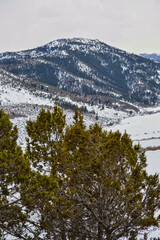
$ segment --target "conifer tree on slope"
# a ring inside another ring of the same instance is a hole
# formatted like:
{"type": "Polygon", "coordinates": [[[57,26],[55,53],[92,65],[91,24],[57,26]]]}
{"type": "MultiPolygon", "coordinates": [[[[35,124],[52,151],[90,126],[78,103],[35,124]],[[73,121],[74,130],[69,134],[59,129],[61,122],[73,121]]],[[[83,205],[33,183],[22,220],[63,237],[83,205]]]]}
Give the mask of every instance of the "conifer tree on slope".
{"type": "Polygon", "coordinates": [[[22,150],[17,144],[17,140],[18,136],[17,131],[17,127],[13,128],[11,123],[7,114],[5,114],[3,110],[0,110],[0,239],[5,239],[9,235],[15,236],[17,240],[18,239],[23,239],[23,228],[25,224],[26,219],[26,215],[22,212],[22,208],[20,196],[20,190],[21,186],[25,181],[28,176],[29,170],[29,165],[22,155],[22,150]]]}
{"type": "Polygon", "coordinates": [[[101,127],[96,124],[87,129],[84,124],[82,115],[76,108],[74,119],[74,123],[64,129],[64,118],[60,109],[55,107],[53,113],[42,111],[35,122],[28,122],[27,129],[29,137],[27,154],[37,168],[41,165],[42,161],[48,163],[49,175],[50,178],[56,179],[58,186],[56,197],[52,198],[42,209],[42,206],[37,204],[37,208],[41,214],[41,226],[47,233],[47,239],[104,239],[113,240],[122,237],[126,237],[129,239],[136,239],[136,237],[142,230],[146,230],[151,226],[159,226],[159,216],[155,216],[160,206],[160,187],[158,174],[148,175],[146,171],[146,158],[144,152],[140,151],[139,146],[133,146],[132,141],[126,133],[122,135],[118,132],[109,132],[103,131],[101,127]],[[39,120],[42,113],[45,125],[41,133],[42,137],[38,137],[39,128],[41,124],[39,120]],[[53,121],[56,126],[56,129],[52,127],[53,121]],[[58,138],[53,137],[55,133],[58,134],[58,138]],[[55,116],[50,118],[49,114],[55,116]]]}
{"type": "Polygon", "coordinates": [[[17,144],[18,133],[16,125],[14,128],[9,119],[9,115],[5,114],[3,110],[0,110],[0,239],[3,240],[10,239],[10,238],[18,240],[18,239],[29,240],[34,239],[39,240],[43,240],[42,230],[40,225],[38,223],[38,216],[36,207],[36,203],[44,200],[49,201],[53,194],[56,187],[56,182],[51,179],[47,176],[45,176],[33,170],[31,170],[29,162],[23,155],[21,148],[17,144]],[[47,191],[49,188],[49,194],[47,191]]]}
{"type": "MultiPolygon", "coordinates": [[[[35,171],[30,182],[26,188],[27,190],[25,195],[24,193],[24,199],[23,203],[25,204],[27,209],[32,213],[38,214],[35,223],[38,234],[36,239],[41,239],[41,230],[44,230],[42,239],[50,239],[56,239],[55,236],[56,232],[61,232],[57,225],[59,217],[55,212],[60,210],[57,207],[60,197],[57,197],[56,192],[57,194],[58,183],[60,179],[59,176],[56,176],[51,173],[52,165],[55,164],[56,155],[57,155],[61,148],[63,136],[63,132],[65,124],[65,117],[61,109],[56,106],[54,108],[54,112],[52,113],[48,110],[46,111],[42,108],[38,116],[37,117],[36,121],[28,121],[26,127],[28,134],[29,138],[27,140],[26,158],[30,161],[32,167],[35,171]],[[56,217],[54,224],[51,231],[49,230],[47,222],[53,222],[56,217]],[[50,219],[48,217],[50,212],[55,216],[50,219]]],[[[58,234],[59,239],[63,239],[62,235],[58,234]]]]}

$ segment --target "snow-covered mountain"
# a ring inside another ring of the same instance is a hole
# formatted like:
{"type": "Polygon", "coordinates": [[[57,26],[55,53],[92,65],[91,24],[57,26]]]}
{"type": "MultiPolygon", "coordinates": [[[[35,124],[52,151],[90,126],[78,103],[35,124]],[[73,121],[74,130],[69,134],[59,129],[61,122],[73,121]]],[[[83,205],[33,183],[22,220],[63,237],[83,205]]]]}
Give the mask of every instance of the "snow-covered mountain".
{"type": "MultiPolygon", "coordinates": [[[[160,64],[154,62],[140,56],[123,51],[96,40],[74,38],[72,39],[62,39],[51,42],[41,47],[29,50],[16,52],[8,52],[0,54],[0,67],[18,76],[40,82],[66,91],[73,96],[78,97],[83,101],[94,104],[98,102],[104,105],[111,105],[118,104],[118,106],[124,105],[124,100],[135,104],[152,105],[159,102],[160,88],[160,64]]],[[[40,84],[35,83],[35,87],[40,84]]]]}

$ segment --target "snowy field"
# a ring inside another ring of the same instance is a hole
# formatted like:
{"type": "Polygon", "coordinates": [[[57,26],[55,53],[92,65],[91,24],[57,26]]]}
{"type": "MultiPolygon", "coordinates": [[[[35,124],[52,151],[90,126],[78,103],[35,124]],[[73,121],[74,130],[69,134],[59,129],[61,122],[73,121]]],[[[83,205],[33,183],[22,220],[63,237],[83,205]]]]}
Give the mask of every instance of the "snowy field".
{"type": "Polygon", "coordinates": [[[155,150],[157,151],[148,151],[146,152],[148,167],[147,165],[147,170],[149,174],[151,174],[158,173],[160,176],[160,150],[155,150]]]}
{"type": "Polygon", "coordinates": [[[140,116],[136,116],[128,118],[125,119],[121,121],[121,123],[115,126],[110,128],[111,129],[114,131],[119,130],[123,133],[124,133],[125,129],[130,136],[131,136],[132,140],[134,140],[135,143],[140,143],[142,147],[150,146],[154,147],[155,146],[160,146],[160,114],[159,112],[153,114],[140,116]]]}

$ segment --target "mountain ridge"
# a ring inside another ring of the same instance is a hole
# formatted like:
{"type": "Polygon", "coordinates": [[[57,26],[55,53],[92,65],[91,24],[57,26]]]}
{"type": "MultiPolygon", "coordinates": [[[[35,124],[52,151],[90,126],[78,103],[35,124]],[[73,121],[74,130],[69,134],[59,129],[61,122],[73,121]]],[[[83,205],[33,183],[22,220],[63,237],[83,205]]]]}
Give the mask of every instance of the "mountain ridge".
{"type": "Polygon", "coordinates": [[[156,62],[160,62],[160,52],[159,54],[157,53],[153,53],[149,54],[145,53],[143,53],[139,55],[145,58],[149,59],[156,62]]]}
{"type": "Polygon", "coordinates": [[[0,68],[12,73],[20,77],[30,79],[41,84],[52,86],[64,91],[77,97],[78,95],[82,100],[87,96],[92,96],[93,99],[98,99],[105,104],[111,99],[116,102],[127,101],[135,104],[150,105],[159,104],[160,86],[160,64],[154,62],[142,57],[110,46],[98,40],[77,38],[73,38],[71,39],[63,39],[55,40],[38,48],[15,52],[6,52],[0,54],[0,68]]]}

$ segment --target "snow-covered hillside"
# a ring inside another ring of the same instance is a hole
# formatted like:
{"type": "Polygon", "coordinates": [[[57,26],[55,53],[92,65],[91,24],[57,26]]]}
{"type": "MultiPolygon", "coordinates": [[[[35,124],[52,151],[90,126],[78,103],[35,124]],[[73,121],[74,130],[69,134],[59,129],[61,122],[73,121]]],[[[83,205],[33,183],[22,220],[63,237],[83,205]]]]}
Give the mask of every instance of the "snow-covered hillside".
{"type": "Polygon", "coordinates": [[[124,99],[133,103],[138,102],[145,105],[146,104],[153,105],[159,102],[160,88],[160,77],[159,73],[160,69],[160,64],[154,62],[134,54],[131,54],[116,48],[110,46],[98,40],[94,40],[77,38],[71,39],[60,39],[49,43],[43,46],[34,49],[17,52],[14,53],[8,52],[0,54],[0,67],[21,77],[24,77],[62,89],[75,95],[83,96],[87,95],[88,101],[96,101],[97,99],[107,105],[117,101],[118,101],[121,106],[121,100],[124,99]],[[89,96],[92,95],[92,100],[89,96]]]}
{"type": "Polygon", "coordinates": [[[37,90],[31,91],[31,89],[29,89],[24,85],[21,82],[17,76],[13,74],[11,74],[2,69],[0,69],[0,100],[1,106],[7,105],[26,104],[31,104],[35,103],[41,105],[51,105],[55,104],[51,101],[49,99],[46,93],[42,93],[42,92],[37,90]]]}

